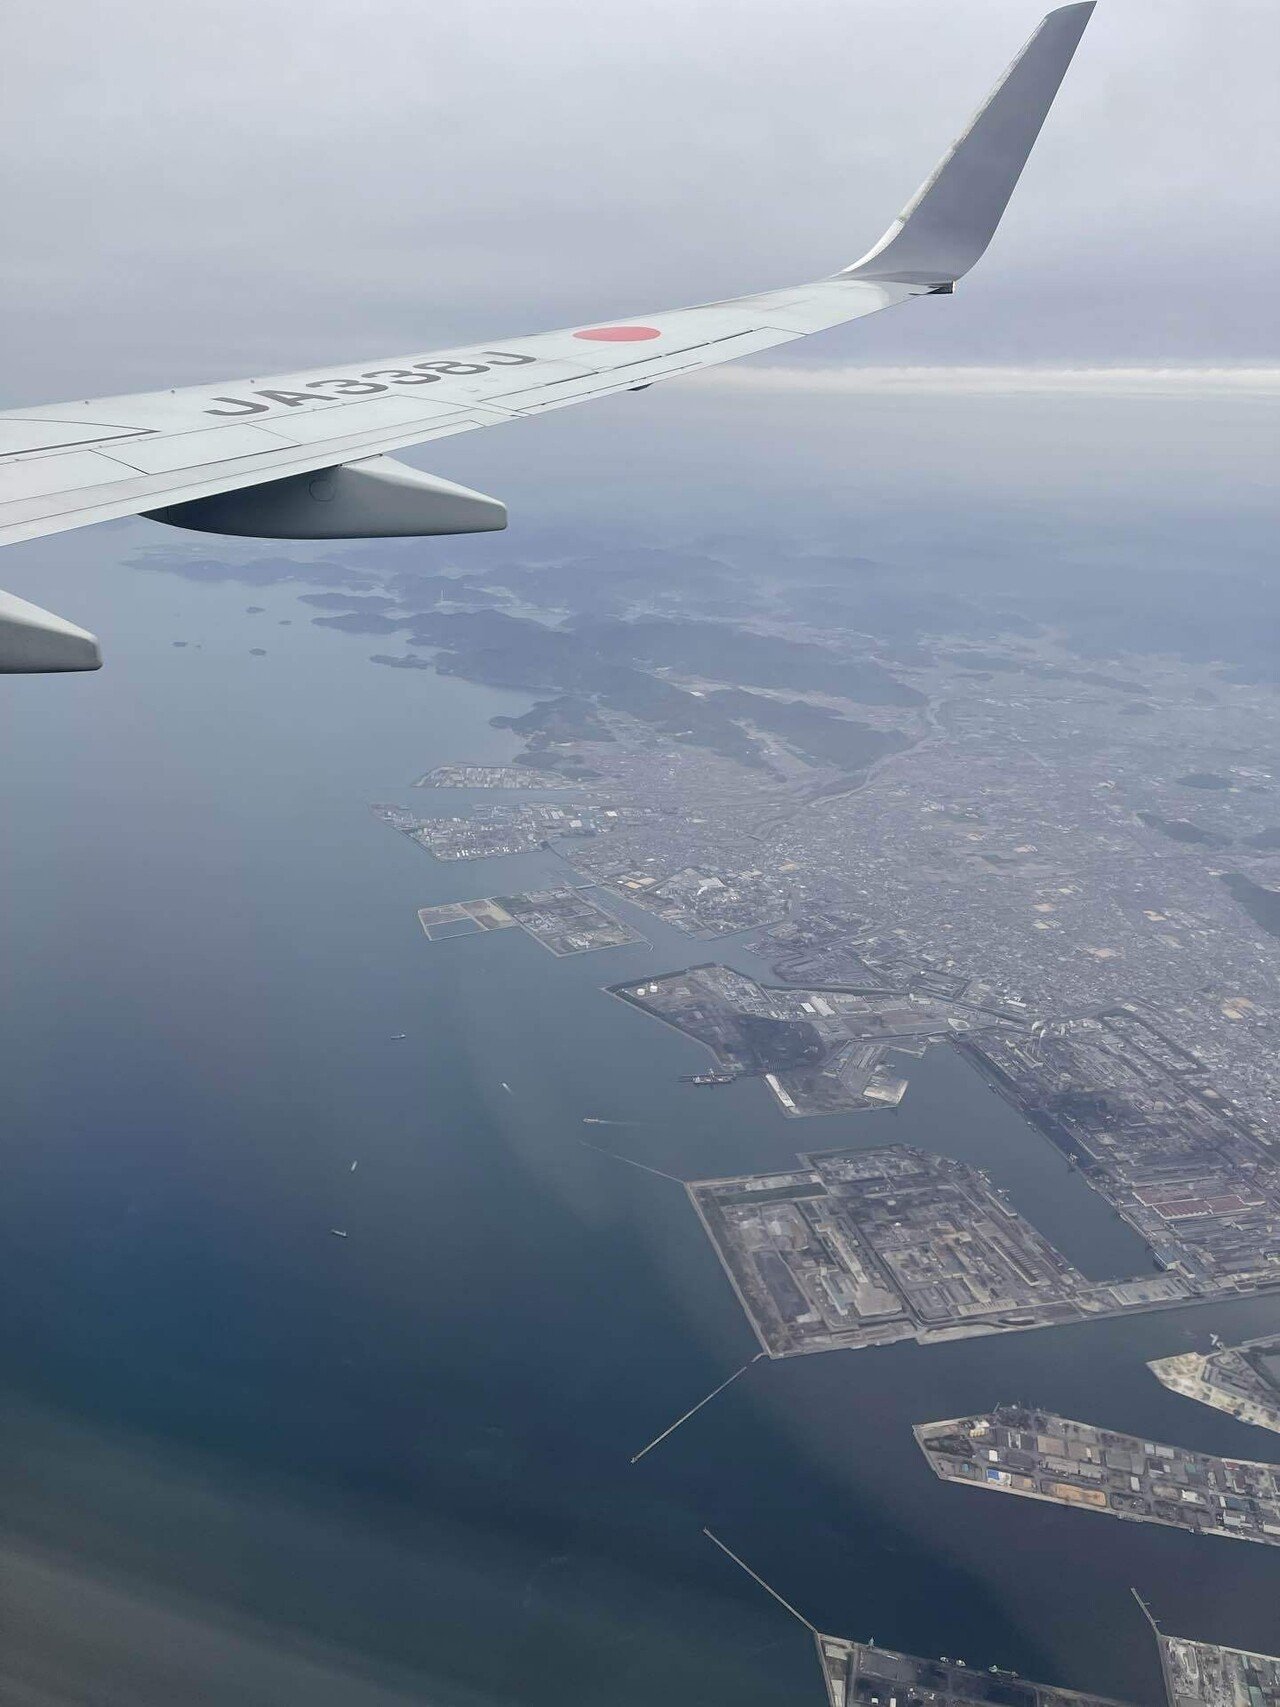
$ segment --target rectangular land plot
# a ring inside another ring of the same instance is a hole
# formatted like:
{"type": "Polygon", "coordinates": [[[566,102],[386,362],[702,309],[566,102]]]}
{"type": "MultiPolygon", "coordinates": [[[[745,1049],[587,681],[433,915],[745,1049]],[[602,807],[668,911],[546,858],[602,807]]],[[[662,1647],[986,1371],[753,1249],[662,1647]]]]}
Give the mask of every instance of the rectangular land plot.
{"type": "Polygon", "coordinates": [[[643,942],[644,938],[577,889],[567,888],[450,903],[419,909],[418,919],[429,941],[518,926],[550,952],[560,957],[643,942]]]}
{"type": "Polygon", "coordinates": [[[487,899],[425,907],[418,910],[419,922],[428,939],[434,941],[456,936],[477,934],[485,930],[510,928],[518,922],[492,901],[487,899]]]}
{"type": "Polygon", "coordinates": [[[638,943],[645,939],[597,903],[588,899],[580,889],[563,888],[496,898],[494,904],[554,955],[563,956],[638,943]]]}
{"type": "Polygon", "coordinates": [[[773,1356],[886,1343],[905,1338],[934,1339],[1002,1331],[1076,1319],[1089,1310],[1083,1296],[1098,1290],[1034,1229],[978,1169],[903,1145],[865,1151],[830,1152],[803,1158],[807,1165],[792,1172],[690,1183],[686,1189],[764,1348],[773,1356]]]}

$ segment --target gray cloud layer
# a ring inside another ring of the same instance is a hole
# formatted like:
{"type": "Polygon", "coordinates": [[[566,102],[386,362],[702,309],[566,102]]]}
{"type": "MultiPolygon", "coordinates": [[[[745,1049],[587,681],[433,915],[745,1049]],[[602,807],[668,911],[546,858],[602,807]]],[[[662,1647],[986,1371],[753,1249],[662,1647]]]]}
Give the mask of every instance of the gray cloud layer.
{"type": "MultiPolygon", "coordinates": [[[[181,6],[16,0],[7,13],[4,146],[11,165],[0,204],[4,232],[5,404],[137,388],[509,333],[700,299],[824,273],[858,253],[903,203],[1036,20],[1037,0],[813,0],[783,8],[773,0],[641,0],[585,8],[573,0],[269,0],[189,0],[181,6]]],[[[806,362],[1258,361],[1276,353],[1269,297],[1277,263],[1277,183],[1272,72],[1280,45],[1280,14],[1270,0],[1103,0],[995,249],[944,314],[895,313],[804,347],[806,362]]]]}
{"type": "MultiPolygon", "coordinates": [[[[182,6],[14,0],[7,15],[8,81],[0,121],[11,169],[1,185],[4,406],[370,357],[626,314],[821,275],[860,252],[903,204],[1039,17],[1038,0],[679,0],[432,0],[185,0],[182,6]]],[[[785,536],[836,530],[887,556],[1100,553],[1121,561],[1263,562],[1274,523],[1277,349],[1272,300],[1280,226],[1272,70],[1280,52],[1280,11],[1271,0],[1102,0],[994,248],[953,299],[923,301],[699,379],[410,452],[407,458],[510,500],[514,545],[550,527],[648,539],[769,525],[785,536]]],[[[78,555],[66,537],[6,553],[1,581],[40,603],[51,563],[78,555]]],[[[88,556],[113,550],[111,532],[92,531],[88,556]]]]}

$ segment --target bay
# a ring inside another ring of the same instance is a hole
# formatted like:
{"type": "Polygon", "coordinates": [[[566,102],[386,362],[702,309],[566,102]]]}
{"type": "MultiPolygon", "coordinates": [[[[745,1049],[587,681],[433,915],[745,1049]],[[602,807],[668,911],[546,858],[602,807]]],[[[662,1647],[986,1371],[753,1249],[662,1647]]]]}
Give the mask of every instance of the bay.
{"type": "MultiPolygon", "coordinates": [[[[92,1678],[98,1700],[211,1701],[647,1702],[662,1699],[752,1707],[823,1698],[807,1635],[702,1537],[707,1524],[821,1628],[1154,1703],[1159,1673],[1132,1586],[1178,1631],[1280,1650],[1280,1558],[1271,1552],[937,1484],[911,1440],[910,1424],[1019,1398],[1091,1421],[1211,1450],[1267,1457],[1272,1438],[1165,1392],[1143,1363],[1193,1344],[1280,1329],[1280,1300],[1255,1301],[952,1345],[761,1363],[634,1469],[629,1456],[757,1349],[680,1187],[584,1147],[584,1139],[685,1179],[787,1165],[799,1150],[910,1141],[986,1166],[1025,1212],[1090,1274],[1128,1273],[1146,1254],[1100,1199],[953,1053],[909,1063],[910,1092],[897,1113],[788,1122],[757,1083],[703,1091],[678,1080],[706,1063],[700,1048],[607,996],[603,985],[709,958],[709,951],[637,913],[649,945],[558,961],[516,931],[427,944],[415,907],[529,886],[564,870],[553,854],[439,865],[367,812],[437,762],[505,760],[516,747],[488,718],[525,709],[528,697],[367,663],[368,641],[311,626],[296,589],[209,586],[113,566],[110,577],[49,541],[34,555],[51,603],[102,631],[109,665],[98,677],[0,682],[6,810],[1,834],[5,1190],[0,1195],[0,1519],[14,1596],[31,1611],[10,1663],[43,1685],[92,1678]]],[[[710,951],[760,972],[739,942],[710,951]]]]}

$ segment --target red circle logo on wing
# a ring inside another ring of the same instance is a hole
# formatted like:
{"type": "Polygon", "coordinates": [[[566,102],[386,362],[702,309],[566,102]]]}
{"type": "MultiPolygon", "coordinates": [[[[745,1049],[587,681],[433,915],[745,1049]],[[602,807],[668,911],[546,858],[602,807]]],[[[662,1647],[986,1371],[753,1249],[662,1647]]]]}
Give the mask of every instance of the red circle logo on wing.
{"type": "Polygon", "coordinates": [[[660,329],[644,326],[605,326],[578,331],[573,334],[576,338],[590,341],[613,342],[631,342],[646,341],[661,336],[660,329]]]}

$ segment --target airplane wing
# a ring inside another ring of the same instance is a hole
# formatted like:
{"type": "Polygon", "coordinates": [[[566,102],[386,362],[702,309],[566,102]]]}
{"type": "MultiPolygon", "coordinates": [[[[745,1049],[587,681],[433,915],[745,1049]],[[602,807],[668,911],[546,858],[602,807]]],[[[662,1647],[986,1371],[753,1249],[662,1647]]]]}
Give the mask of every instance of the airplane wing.
{"type": "MultiPolygon", "coordinates": [[[[954,147],[877,244],[860,260],[823,281],[621,321],[335,368],[0,413],[0,545],[122,516],[143,515],[181,527],[258,537],[315,539],[464,533],[503,528],[507,514],[501,502],[394,461],[388,452],[653,384],[777,346],[922,295],[946,294],[986,250],[1093,10],[1094,0],[1050,12],[954,147]]],[[[32,605],[0,592],[0,673],[97,668],[101,661],[95,638],[32,605]]]]}

